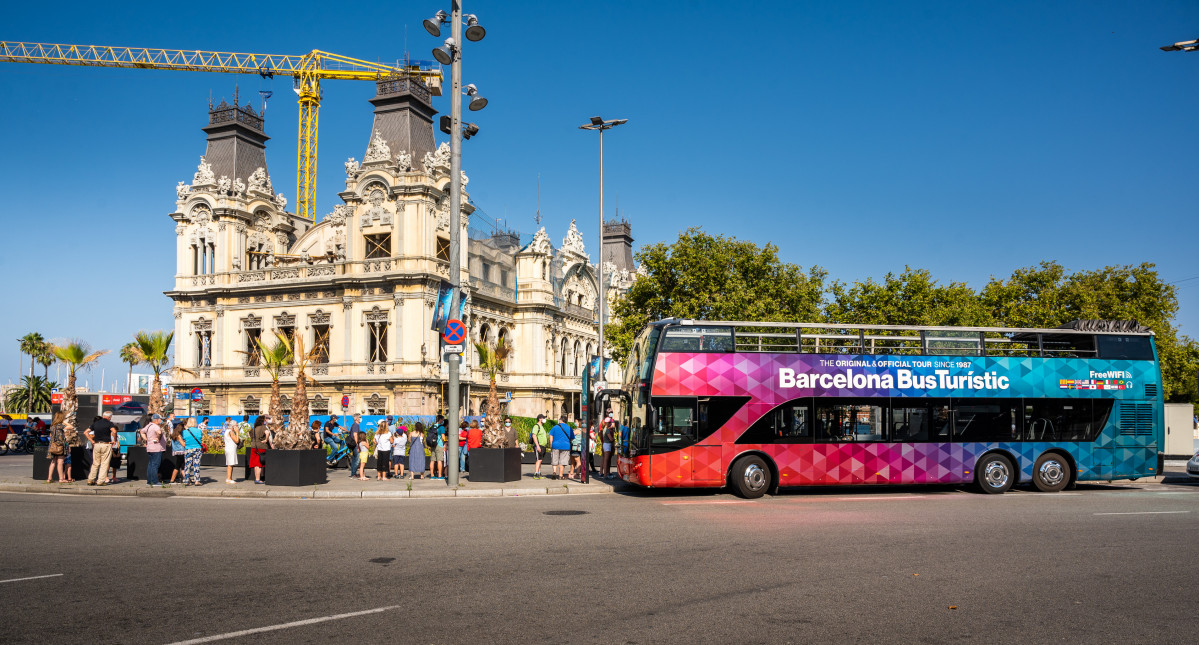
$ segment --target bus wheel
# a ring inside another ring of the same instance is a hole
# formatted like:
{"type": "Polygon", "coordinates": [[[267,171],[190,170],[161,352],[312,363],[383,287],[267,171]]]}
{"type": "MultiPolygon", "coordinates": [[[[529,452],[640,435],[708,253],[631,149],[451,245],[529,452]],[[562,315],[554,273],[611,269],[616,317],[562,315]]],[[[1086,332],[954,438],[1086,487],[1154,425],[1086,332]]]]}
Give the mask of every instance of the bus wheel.
{"type": "Polygon", "coordinates": [[[1060,454],[1050,452],[1040,456],[1035,463],[1033,471],[1033,481],[1037,489],[1042,492],[1057,492],[1063,490],[1069,483],[1071,478],[1068,465],[1065,460],[1060,454]]]}
{"type": "Polygon", "coordinates": [[[771,482],[771,474],[769,468],[761,457],[754,455],[750,455],[737,460],[731,469],[730,480],[735,493],[740,496],[747,499],[754,499],[762,497],[768,489],[771,482]]]}
{"type": "Polygon", "coordinates": [[[1015,472],[1011,461],[1003,455],[998,453],[989,453],[979,460],[976,469],[976,483],[983,492],[989,494],[1001,494],[1009,490],[1015,482],[1015,472]]]}

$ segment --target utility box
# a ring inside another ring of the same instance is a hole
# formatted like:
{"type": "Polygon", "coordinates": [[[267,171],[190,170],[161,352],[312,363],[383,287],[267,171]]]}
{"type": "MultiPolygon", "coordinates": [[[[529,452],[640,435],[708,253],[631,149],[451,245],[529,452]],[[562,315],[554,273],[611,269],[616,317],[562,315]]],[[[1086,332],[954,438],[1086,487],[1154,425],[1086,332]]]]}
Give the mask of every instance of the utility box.
{"type": "Polygon", "coordinates": [[[1188,459],[1195,453],[1195,433],[1194,414],[1192,405],[1188,403],[1182,404],[1165,404],[1165,422],[1166,428],[1164,453],[1169,457],[1188,459]]]}

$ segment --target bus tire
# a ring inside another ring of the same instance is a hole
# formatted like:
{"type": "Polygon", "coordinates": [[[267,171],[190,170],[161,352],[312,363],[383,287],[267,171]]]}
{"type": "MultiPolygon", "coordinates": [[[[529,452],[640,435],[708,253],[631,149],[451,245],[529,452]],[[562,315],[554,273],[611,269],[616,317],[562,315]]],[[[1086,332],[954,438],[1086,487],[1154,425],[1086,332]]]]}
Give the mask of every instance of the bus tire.
{"type": "Polygon", "coordinates": [[[1056,452],[1048,452],[1043,454],[1036,460],[1033,470],[1033,483],[1040,492],[1059,492],[1069,485],[1071,477],[1071,472],[1069,464],[1063,456],[1056,452]]]}
{"type": "Polygon", "coordinates": [[[979,460],[976,467],[976,484],[981,491],[988,494],[1002,494],[1009,490],[1016,481],[1016,472],[1010,459],[999,453],[988,453],[979,460]]]}
{"type": "Polygon", "coordinates": [[[770,469],[763,458],[757,455],[747,455],[735,461],[730,472],[730,483],[736,495],[746,499],[756,499],[762,497],[770,487],[772,477],[770,469]]]}

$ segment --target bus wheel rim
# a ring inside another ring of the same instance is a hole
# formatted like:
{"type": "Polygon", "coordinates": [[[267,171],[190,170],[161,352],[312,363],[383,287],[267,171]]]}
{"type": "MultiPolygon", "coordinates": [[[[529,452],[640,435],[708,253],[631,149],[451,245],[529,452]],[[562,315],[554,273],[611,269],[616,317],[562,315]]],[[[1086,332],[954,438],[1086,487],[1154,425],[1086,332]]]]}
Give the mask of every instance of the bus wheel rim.
{"type": "Polygon", "coordinates": [[[1061,463],[1055,459],[1049,459],[1042,463],[1039,470],[1039,476],[1044,483],[1050,486],[1055,486],[1061,483],[1065,476],[1065,471],[1061,463]]]}
{"type": "Polygon", "coordinates": [[[1009,476],[1008,470],[1005,464],[997,460],[987,462],[984,472],[984,477],[989,486],[996,488],[1000,488],[1007,484],[1009,476]]]}
{"type": "Polygon", "coordinates": [[[767,479],[765,472],[759,464],[751,464],[745,469],[744,476],[744,480],[746,485],[749,490],[757,491],[765,487],[767,479]]]}

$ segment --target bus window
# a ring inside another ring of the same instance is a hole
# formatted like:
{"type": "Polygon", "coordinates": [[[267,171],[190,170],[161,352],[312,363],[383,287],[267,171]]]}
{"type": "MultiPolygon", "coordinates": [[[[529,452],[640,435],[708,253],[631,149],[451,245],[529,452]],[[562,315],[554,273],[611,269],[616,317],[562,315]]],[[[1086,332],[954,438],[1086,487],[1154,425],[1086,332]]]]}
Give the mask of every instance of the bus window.
{"type": "Polygon", "coordinates": [[[1126,360],[1152,360],[1154,356],[1150,336],[1133,336],[1099,335],[1097,341],[1099,358],[1103,359],[1126,360]]]}
{"type": "Polygon", "coordinates": [[[949,399],[924,399],[892,398],[890,402],[890,442],[924,442],[936,440],[947,440],[949,433],[949,399]]]}
{"type": "Polygon", "coordinates": [[[677,326],[667,328],[660,347],[660,352],[734,352],[733,331],[730,327],[677,326]]]}
{"type": "Polygon", "coordinates": [[[1094,441],[1105,423],[1112,407],[1112,401],[1095,401],[1095,406],[1091,399],[1024,399],[1025,437],[1027,441],[1094,441]],[[1095,413],[1095,407],[1099,407],[1099,414],[1095,413]]]}
{"type": "Polygon", "coordinates": [[[1022,425],[1019,412],[1021,401],[1017,399],[972,399],[958,398],[953,400],[954,418],[954,426],[953,441],[958,442],[970,442],[1019,441],[1022,434],[1022,425]]]}
{"type": "Polygon", "coordinates": [[[886,409],[885,400],[830,398],[826,399],[816,398],[815,402],[814,417],[817,432],[816,436],[817,442],[828,443],[857,442],[872,442],[885,441],[887,436],[885,425],[886,409]]]}
{"type": "Polygon", "coordinates": [[[676,399],[655,400],[656,406],[650,444],[651,454],[669,452],[693,445],[697,441],[696,406],[696,398],[679,398],[676,399]]]}

